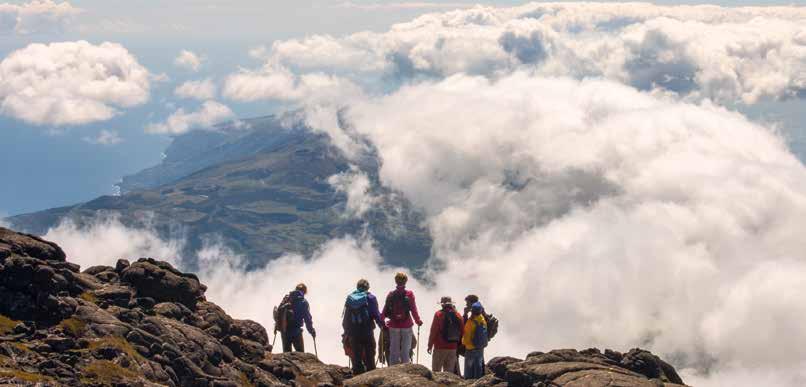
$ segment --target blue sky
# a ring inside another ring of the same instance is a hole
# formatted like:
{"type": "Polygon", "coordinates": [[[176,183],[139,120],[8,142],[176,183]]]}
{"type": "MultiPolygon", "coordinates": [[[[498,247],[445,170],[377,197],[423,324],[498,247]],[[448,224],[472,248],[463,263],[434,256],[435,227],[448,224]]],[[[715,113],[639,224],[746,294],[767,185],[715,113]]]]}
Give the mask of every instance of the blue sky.
{"type": "MultiPolygon", "coordinates": [[[[258,68],[263,61],[249,56],[249,50],[258,46],[270,46],[273,41],[320,34],[343,35],[364,30],[385,31],[394,23],[406,21],[426,12],[437,12],[476,2],[455,1],[434,1],[417,6],[401,1],[273,1],[173,1],[169,3],[152,1],[134,2],[100,0],[96,1],[74,1],[69,4],[81,10],[62,29],[21,34],[11,32],[0,36],[0,58],[31,44],[83,40],[96,44],[108,41],[122,44],[151,74],[165,74],[170,80],[153,82],[147,103],[121,110],[113,119],[78,125],[32,125],[7,115],[0,115],[0,141],[4,150],[0,155],[0,215],[10,215],[70,204],[111,193],[115,182],[121,177],[157,163],[170,140],[169,135],[145,133],[144,127],[163,120],[177,108],[195,109],[200,103],[196,101],[179,100],[173,96],[173,89],[184,81],[208,78],[221,79],[243,67],[258,68]],[[199,70],[194,72],[177,67],[173,61],[181,50],[190,50],[205,58],[199,70]],[[89,142],[103,130],[116,132],[122,141],[109,145],[100,145],[89,142]]],[[[782,122],[786,130],[798,139],[804,131],[804,103],[796,102],[760,104],[746,110],[751,117],[782,122]]],[[[228,101],[227,104],[238,117],[265,115],[289,106],[268,101],[248,102],[228,101]]],[[[802,1],[742,0],[721,0],[712,3],[725,6],[806,4],[802,1]]],[[[660,0],[655,4],[691,4],[697,2],[660,0]]],[[[504,6],[522,4],[514,1],[498,1],[487,3],[504,6]]],[[[11,4],[27,3],[13,0],[11,4]]]]}

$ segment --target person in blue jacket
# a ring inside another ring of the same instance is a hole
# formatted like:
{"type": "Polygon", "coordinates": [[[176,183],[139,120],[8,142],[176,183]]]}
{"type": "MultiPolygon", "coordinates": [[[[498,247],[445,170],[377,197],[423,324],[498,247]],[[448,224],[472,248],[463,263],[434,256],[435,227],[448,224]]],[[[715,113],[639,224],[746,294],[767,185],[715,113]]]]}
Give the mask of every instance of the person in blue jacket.
{"type": "Polygon", "coordinates": [[[307,330],[314,339],[316,338],[316,332],[313,327],[312,318],[309,305],[306,299],[304,298],[307,293],[307,287],[304,283],[300,283],[296,287],[287,297],[293,311],[292,318],[288,320],[286,331],[281,333],[283,348],[283,352],[291,352],[293,347],[294,351],[305,352],[302,327],[304,323],[307,330]]]}
{"type": "Polygon", "coordinates": [[[345,344],[348,346],[353,368],[353,374],[357,375],[375,369],[376,344],[374,330],[376,325],[382,329],[386,326],[381,318],[377,298],[369,292],[370,285],[366,279],[362,279],[357,282],[356,290],[349,294],[345,302],[343,322],[345,344]]]}

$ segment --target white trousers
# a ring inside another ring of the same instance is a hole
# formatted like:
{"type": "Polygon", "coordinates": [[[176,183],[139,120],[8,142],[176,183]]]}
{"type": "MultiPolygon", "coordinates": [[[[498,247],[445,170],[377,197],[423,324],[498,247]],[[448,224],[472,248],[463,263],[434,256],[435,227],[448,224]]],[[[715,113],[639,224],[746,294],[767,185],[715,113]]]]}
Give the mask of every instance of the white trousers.
{"type": "Polygon", "coordinates": [[[413,332],[412,328],[390,328],[390,358],[388,361],[390,366],[398,364],[406,364],[411,362],[410,353],[411,349],[413,332]]]}

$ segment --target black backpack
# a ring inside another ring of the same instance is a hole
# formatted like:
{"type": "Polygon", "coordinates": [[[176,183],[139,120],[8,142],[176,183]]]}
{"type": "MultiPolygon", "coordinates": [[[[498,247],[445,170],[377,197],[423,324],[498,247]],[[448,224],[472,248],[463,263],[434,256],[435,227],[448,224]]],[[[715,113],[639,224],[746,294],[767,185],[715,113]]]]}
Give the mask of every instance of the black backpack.
{"type": "Polygon", "coordinates": [[[402,322],[407,321],[410,311],[410,301],[405,291],[394,290],[387,298],[384,309],[384,315],[394,322],[402,322]]]}
{"type": "Polygon", "coordinates": [[[279,306],[274,307],[273,315],[275,322],[275,331],[286,332],[289,324],[294,320],[294,314],[293,301],[290,293],[284,297],[279,306]]]}
{"type": "Polygon", "coordinates": [[[497,333],[499,325],[499,321],[496,317],[491,314],[489,315],[485,315],[485,318],[487,322],[487,332],[488,340],[491,340],[497,333]]]}
{"type": "Polygon", "coordinates": [[[462,327],[460,318],[457,317],[454,311],[450,310],[443,310],[443,324],[441,333],[444,340],[449,343],[458,343],[461,341],[462,333],[462,327]]]}

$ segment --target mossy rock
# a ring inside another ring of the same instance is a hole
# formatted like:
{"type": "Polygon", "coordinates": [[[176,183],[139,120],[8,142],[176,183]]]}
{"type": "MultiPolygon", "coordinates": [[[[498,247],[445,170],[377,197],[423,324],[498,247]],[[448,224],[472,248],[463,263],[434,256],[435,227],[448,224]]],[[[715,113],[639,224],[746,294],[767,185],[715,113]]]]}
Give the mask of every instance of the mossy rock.
{"type": "Polygon", "coordinates": [[[100,348],[109,347],[117,349],[126,354],[131,358],[140,363],[146,362],[146,359],[124,338],[116,336],[107,336],[94,341],[90,342],[88,349],[92,351],[100,348]]]}
{"type": "Polygon", "coordinates": [[[89,384],[95,383],[106,384],[110,384],[123,382],[127,380],[138,378],[138,374],[115,363],[107,360],[95,360],[82,368],[82,383],[89,384]]]}
{"type": "Polygon", "coordinates": [[[19,322],[11,319],[3,315],[0,315],[0,335],[4,335],[12,332],[19,322]]]}
{"type": "Polygon", "coordinates": [[[48,382],[52,379],[44,375],[33,373],[28,372],[16,369],[0,368],[0,378],[9,378],[16,381],[27,383],[39,383],[48,382]]]}
{"type": "Polygon", "coordinates": [[[64,320],[59,323],[59,325],[64,331],[68,333],[74,337],[81,337],[86,330],[86,322],[79,319],[73,317],[64,320]]]}
{"type": "Polygon", "coordinates": [[[98,300],[97,296],[92,292],[90,291],[85,291],[79,295],[79,298],[85,301],[95,304],[97,304],[98,300]]]}

